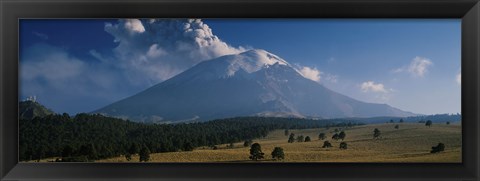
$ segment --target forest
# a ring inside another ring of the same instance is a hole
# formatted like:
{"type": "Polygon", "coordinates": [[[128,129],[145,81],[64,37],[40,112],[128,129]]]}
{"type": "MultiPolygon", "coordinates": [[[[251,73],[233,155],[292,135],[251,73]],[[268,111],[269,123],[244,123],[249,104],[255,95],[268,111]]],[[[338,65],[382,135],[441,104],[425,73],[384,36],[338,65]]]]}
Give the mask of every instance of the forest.
{"type": "Polygon", "coordinates": [[[116,157],[133,153],[146,152],[153,153],[187,151],[192,151],[195,147],[206,146],[213,147],[219,144],[225,144],[265,137],[269,132],[279,129],[297,129],[343,127],[351,127],[362,123],[349,120],[336,119],[332,120],[315,120],[299,118],[244,117],[229,118],[195,123],[165,124],[146,124],[108,117],[98,114],[88,114],[82,113],[72,117],[65,113],[63,114],[53,114],[42,117],[35,117],[31,119],[20,119],[19,124],[19,161],[38,161],[45,158],[58,157],[57,161],[72,162],[89,162],[101,159],[116,157]]]}

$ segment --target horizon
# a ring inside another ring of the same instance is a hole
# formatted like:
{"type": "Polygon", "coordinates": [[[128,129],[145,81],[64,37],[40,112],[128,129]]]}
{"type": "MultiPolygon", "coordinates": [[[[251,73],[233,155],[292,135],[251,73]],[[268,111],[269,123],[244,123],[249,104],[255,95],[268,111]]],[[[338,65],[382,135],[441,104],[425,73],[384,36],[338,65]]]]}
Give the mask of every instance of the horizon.
{"type": "Polygon", "coordinates": [[[301,72],[304,77],[317,82],[332,90],[361,101],[389,105],[402,110],[424,115],[460,113],[461,98],[460,47],[460,20],[267,20],[263,19],[249,20],[208,19],[191,21],[188,25],[196,30],[181,33],[184,23],[168,24],[169,20],[133,19],[97,20],[20,20],[20,101],[30,96],[37,96],[39,102],[57,113],[66,112],[73,115],[83,112],[91,112],[112,103],[133,95],[174,76],[201,62],[229,54],[235,54],[252,49],[263,49],[284,59],[301,72]],[[160,36],[166,34],[171,36],[160,36]]]}

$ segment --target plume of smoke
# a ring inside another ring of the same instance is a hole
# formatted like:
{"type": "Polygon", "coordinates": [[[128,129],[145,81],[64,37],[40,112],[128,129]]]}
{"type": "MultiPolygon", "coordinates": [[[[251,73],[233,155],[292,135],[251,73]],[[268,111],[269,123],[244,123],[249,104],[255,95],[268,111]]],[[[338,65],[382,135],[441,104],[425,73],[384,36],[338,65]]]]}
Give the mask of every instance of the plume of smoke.
{"type": "Polygon", "coordinates": [[[210,59],[225,55],[239,53],[246,50],[242,47],[232,47],[214,35],[211,28],[200,19],[143,19],[139,20],[123,19],[114,24],[107,23],[104,30],[113,36],[118,45],[114,50],[114,57],[116,66],[121,67],[128,75],[128,79],[135,84],[154,84],[170,78],[200,62],[210,59]]]}

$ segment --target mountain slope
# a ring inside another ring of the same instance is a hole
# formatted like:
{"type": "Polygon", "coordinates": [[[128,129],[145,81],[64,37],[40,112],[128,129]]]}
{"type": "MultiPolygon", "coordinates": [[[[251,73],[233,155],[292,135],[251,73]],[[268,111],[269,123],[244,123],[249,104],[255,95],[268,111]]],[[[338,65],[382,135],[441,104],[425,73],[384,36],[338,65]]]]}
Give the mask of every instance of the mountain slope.
{"type": "Polygon", "coordinates": [[[44,117],[48,115],[54,114],[55,113],[37,102],[33,101],[21,101],[19,104],[19,118],[22,119],[32,119],[36,117],[44,117]]]}
{"type": "Polygon", "coordinates": [[[138,121],[173,121],[204,120],[240,116],[249,116],[310,117],[332,118],[341,117],[410,116],[414,113],[405,112],[384,104],[364,103],[332,91],[320,84],[304,77],[284,60],[264,50],[251,50],[240,54],[224,56],[200,63],[184,72],[172,78],[135,95],[102,108],[94,112],[113,116],[127,118],[138,121]]]}

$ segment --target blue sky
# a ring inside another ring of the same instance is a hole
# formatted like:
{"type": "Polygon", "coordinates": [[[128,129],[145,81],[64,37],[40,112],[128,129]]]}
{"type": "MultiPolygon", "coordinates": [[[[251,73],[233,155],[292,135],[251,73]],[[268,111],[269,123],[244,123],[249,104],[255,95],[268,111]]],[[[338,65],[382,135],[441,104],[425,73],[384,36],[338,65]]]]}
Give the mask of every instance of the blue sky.
{"type": "Polygon", "coordinates": [[[457,80],[460,73],[460,20],[395,20],[295,19],[208,19],[192,21],[182,20],[175,22],[167,20],[135,20],[98,19],[94,20],[20,20],[20,63],[21,99],[31,95],[36,95],[41,103],[59,113],[64,112],[72,114],[93,111],[115,101],[132,95],[169,78],[200,62],[223,55],[236,53],[253,48],[263,49],[281,57],[304,72],[305,76],[314,79],[331,89],[357,99],[368,102],[385,103],[403,110],[425,114],[460,112],[460,84],[457,80]],[[194,31],[185,32],[186,28],[194,31]]]}

